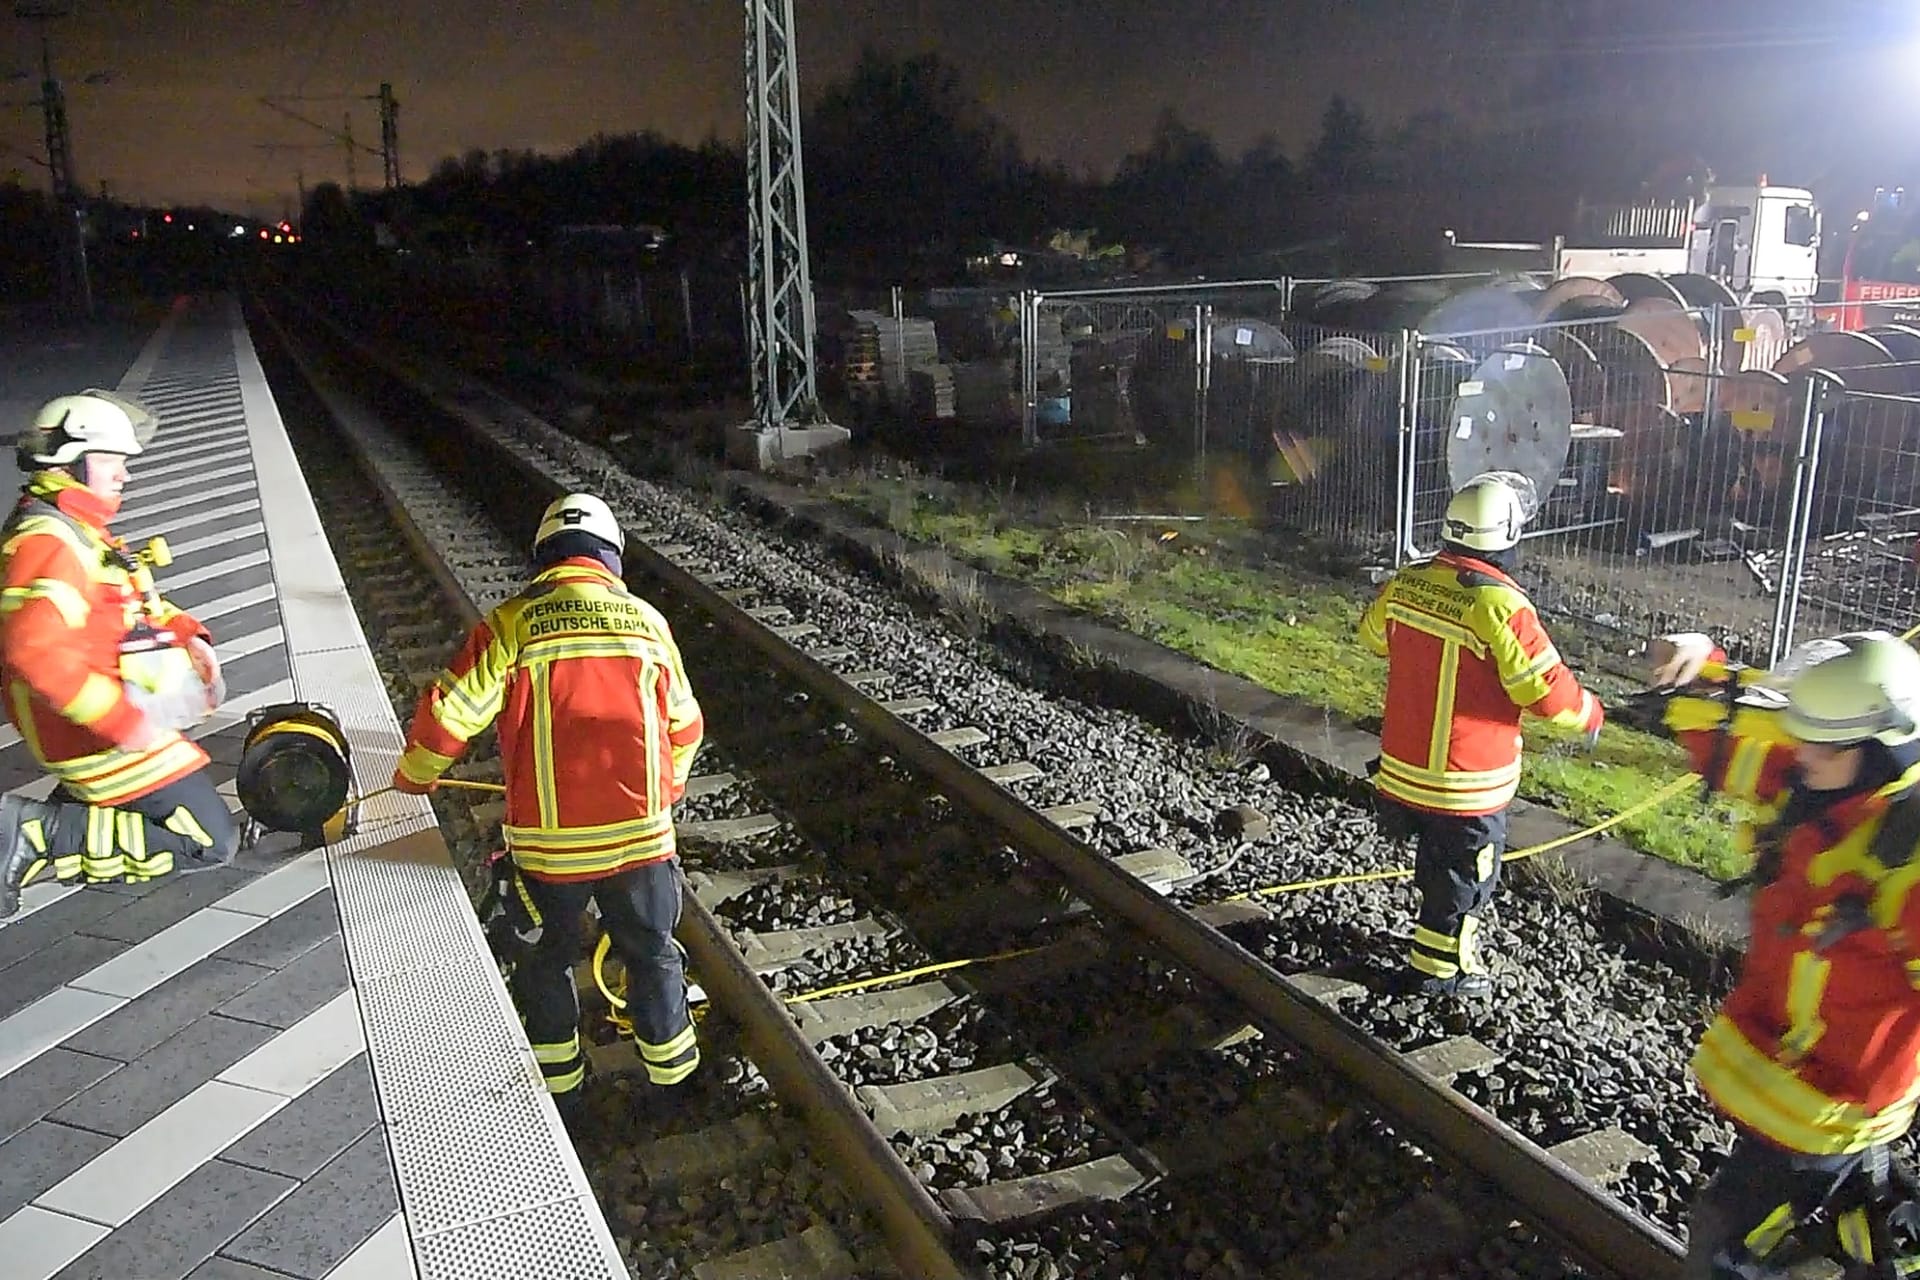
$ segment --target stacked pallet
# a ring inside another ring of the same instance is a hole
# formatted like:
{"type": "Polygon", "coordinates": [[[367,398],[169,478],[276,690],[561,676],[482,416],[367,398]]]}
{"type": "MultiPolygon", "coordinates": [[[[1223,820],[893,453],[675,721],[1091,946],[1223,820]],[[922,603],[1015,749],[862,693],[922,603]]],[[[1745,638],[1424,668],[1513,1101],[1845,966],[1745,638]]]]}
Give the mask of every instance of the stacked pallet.
{"type": "Polygon", "coordinates": [[[955,415],[968,424],[997,425],[1018,417],[1016,390],[1016,366],[1009,360],[982,360],[951,365],[955,415]]]}
{"type": "Polygon", "coordinates": [[[1065,390],[1071,385],[1071,348],[1064,334],[1060,314],[1043,312],[1038,318],[1036,337],[1036,355],[1039,384],[1044,393],[1050,386],[1065,390]]]}
{"type": "Polygon", "coordinates": [[[863,408],[876,407],[884,401],[885,395],[877,325],[884,317],[878,312],[867,310],[854,310],[849,313],[855,324],[854,334],[846,349],[844,373],[848,395],[855,404],[863,408]]]}
{"type": "MultiPolygon", "coordinates": [[[[910,409],[913,397],[912,376],[915,371],[928,369],[939,364],[939,345],[933,321],[909,316],[897,321],[890,316],[872,311],[852,311],[857,330],[848,355],[848,377],[850,388],[857,383],[863,388],[857,395],[882,397],[896,412],[910,409]]],[[[945,400],[951,417],[950,384],[945,400]]]]}
{"type": "Polygon", "coordinates": [[[953,377],[949,366],[936,362],[910,371],[909,380],[912,417],[919,421],[952,419],[955,415],[955,393],[953,377]]]}

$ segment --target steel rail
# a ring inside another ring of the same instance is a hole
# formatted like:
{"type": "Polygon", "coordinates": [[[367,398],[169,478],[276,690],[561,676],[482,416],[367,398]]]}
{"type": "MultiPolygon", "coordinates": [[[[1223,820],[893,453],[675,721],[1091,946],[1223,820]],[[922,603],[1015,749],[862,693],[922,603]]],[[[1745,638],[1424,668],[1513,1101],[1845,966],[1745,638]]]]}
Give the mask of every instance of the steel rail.
{"type": "MultiPolygon", "coordinates": [[[[902,1274],[930,1280],[975,1280],[954,1255],[955,1225],[822,1060],[784,1004],[755,973],[713,915],[690,893],[685,893],[676,936],[685,947],[707,993],[741,1028],[754,1050],[754,1061],[782,1102],[796,1110],[819,1142],[837,1157],[855,1195],[873,1210],[902,1274]]],[[[471,627],[483,616],[408,511],[404,499],[391,487],[356,440],[348,436],[345,445],[406,539],[439,584],[464,625],[471,627]]],[[[502,461],[531,482],[521,490],[497,485],[501,472],[465,466],[465,480],[475,483],[483,473],[496,482],[485,491],[517,502],[526,494],[525,510],[535,515],[562,489],[502,449],[502,461]]],[[[328,410],[337,415],[343,410],[264,300],[255,300],[283,347],[328,410]]],[[[397,374],[328,323],[335,337],[353,346],[390,377],[397,374]]],[[[635,556],[645,545],[629,537],[626,554],[635,556]]],[[[417,395],[423,394],[411,382],[402,383],[417,395]]]]}
{"type": "MultiPolygon", "coordinates": [[[[1312,1054],[1356,1087],[1371,1104],[1428,1150],[1488,1181],[1530,1223],[1592,1266],[1631,1280],[1681,1280],[1685,1252],[1679,1242],[1486,1110],[1418,1070],[1408,1060],[1325,1006],[1294,989],[1283,975],[994,783],[729,601],[682,566],[637,539],[628,539],[628,562],[692,603],[785,676],[833,706],[852,725],[959,805],[991,824],[1013,849],[1048,864],[1068,887],[1107,917],[1126,922],[1161,952],[1223,989],[1264,1029],[1312,1054]]],[[[533,467],[489,433],[500,425],[468,405],[448,402],[409,371],[328,323],[340,340],[421,399],[468,427],[475,444],[545,497],[558,496],[565,487],[533,467]]],[[[539,421],[494,395],[502,411],[539,421]]]]}

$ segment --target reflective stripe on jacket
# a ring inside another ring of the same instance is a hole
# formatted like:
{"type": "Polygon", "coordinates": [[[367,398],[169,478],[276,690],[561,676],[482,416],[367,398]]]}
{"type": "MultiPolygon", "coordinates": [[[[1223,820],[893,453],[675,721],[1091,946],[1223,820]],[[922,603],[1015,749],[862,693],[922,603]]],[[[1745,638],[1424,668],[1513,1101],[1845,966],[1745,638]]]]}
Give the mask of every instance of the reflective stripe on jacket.
{"type": "Polygon", "coordinates": [[[1361,643],[1390,660],[1377,787],[1384,795],[1421,810],[1472,815],[1496,812],[1510,803],[1519,786],[1521,750],[1520,719],[1522,708],[1564,727],[1591,730],[1604,718],[1600,705],[1564,665],[1527,597],[1509,576],[1486,562],[1446,553],[1402,569],[1384,586],[1360,622],[1361,643]]]}
{"type": "Polygon", "coordinates": [[[6,526],[0,550],[0,681],[4,686],[7,715],[40,763],[86,803],[109,806],[136,799],[182,778],[207,763],[205,751],[177,733],[169,733],[155,748],[135,752],[119,745],[145,725],[141,711],[128,699],[120,671],[120,644],[142,621],[183,638],[208,634],[198,622],[162,601],[150,607],[123,543],[107,534],[106,524],[116,508],[60,472],[42,471],[31,477],[27,493],[6,526]]]}
{"type": "Polygon", "coordinates": [[[523,591],[496,607],[471,633],[459,654],[420,699],[399,769],[421,784],[441,776],[474,737],[496,720],[506,788],[505,839],[517,865],[531,876],[550,879],[598,878],[675,853],[671,806],[681,796],[703,733],[703,720],[666,620],[596,561],[573,557],[539,573],[523,591]]]}
{"type": "MultiPolygon", "coordinates": [[[[1880,790],[1849,795],[1784,831],[1768,833],[1778,868],[1752,895],[1750,942],[1738,983],[1703,1037],[1691,1064],[1701,1088],[1728,1117],[1790,1151],[1841,1155],[1900,1138],[1913,1121],[1920,1085],[1920,899],[1920,857],[1893,868],[1882,864],[1872,847],[1891,798],[1920,783],[1918,767],[1880,790]]],[[[1796,751],[1772,710],[1740,705],[1729,725],[1723,700],[1680,695],[1669,702],[1665,721],[1711,786],[1729,795],[1759,802],[1766,809],[1762,830],[1781,812],[1793,784],[1796,751]]],[[[1702,677],[1715,682],[1727,677],[1725,662],[1718,654],[1702,677]]]]}

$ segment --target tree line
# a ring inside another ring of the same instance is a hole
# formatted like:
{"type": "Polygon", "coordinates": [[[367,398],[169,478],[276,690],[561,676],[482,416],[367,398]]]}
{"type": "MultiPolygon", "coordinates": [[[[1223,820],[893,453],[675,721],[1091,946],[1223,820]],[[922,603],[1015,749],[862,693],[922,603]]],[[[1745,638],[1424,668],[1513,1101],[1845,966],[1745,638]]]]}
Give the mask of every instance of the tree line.
{"type": "MultiPolygon", "coordinates": [[[[1463,235],[1551,234],[1570,212],[1571,182],[1629,188],[1632,175],[1596,171],[1594,142],[1565,133],[1569,122],[1533,119],[1524,132],[1477,131],[1444,112],[1429,112],[1385,128],[1340,96],[1325,105],[1315,142],[1296,159],[1269,135],[1235,156],[1169,108],[1108,179],[1081,176],[1025,155],[1016,137],[936,54],[894,59],[868,50],[848,76],[826,88],[803,117],[810,240],[817,274],[832,280],[951,281],[968,257],[999,247],[1037,248],[1069,230],[1074,252],[1121,255],[1137,266],[1183,270],[1292,270],[1305,274],[1328,258],[1357,258],[1375,269],[1421,269],[1438,253],[1441,227],[1459,225],[1463,235]]],[[[594,138],[564,155],[476,150],[443,160],[426,180],[395,193],[366,193],[350,204],[335,186],[315,189],[305,211],[308,236],[319,241],[356,235],[367,220],[380,220],[405,239],[454,252],[516,253],[543,245],[559,226],[652,223],[672,233],[675,253],[699,261],[737,262],[745,247],[744,161],[738,149],[714,141],[690,147],[644,132],[594,138]]]]}

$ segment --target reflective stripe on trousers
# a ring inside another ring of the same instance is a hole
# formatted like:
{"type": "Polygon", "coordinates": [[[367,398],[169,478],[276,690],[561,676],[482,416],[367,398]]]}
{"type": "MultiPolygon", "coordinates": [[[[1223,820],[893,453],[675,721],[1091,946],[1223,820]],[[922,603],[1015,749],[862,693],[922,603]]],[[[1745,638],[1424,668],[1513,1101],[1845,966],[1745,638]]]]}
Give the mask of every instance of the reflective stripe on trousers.
{"type": "Polygon", "coordinates": [[[628,973],[627,1006],[638,1050],[652,1083],[669,1086],[685,1079],[699,1065],[699,1051],[687,1001],[683,958],[671,935],[680,913],[680,882],[677,858],[650,863],[604,878],[579,881],[547,881],[516,872],[516,894],[534,917],[539,932],[515,964],[510,986],[552,1092],[577,1088],[581,1081],[572,1078],[561,1051],[578,1043],[579,1008],[572,969],[585,952],[581,918],[590,901],[599,905],[602,924],[628,973]]]}
{"type": "Polygon", "coordinates": [[[1686,1280],[1753,1280],[1785,1274],[1766,1261],[1789,1235],[1819,1210],[1839,1208],[1832,1221],[1843,1254],[1873,1275],[1898,1276],[1912,1273],[1893,1254],[1888,1233],[1870,1202],[1872,1189],[1885,1184],[1891,1149],[1882,1145],[1846,1155],[1820,1156],[1791,1152],[1742,1131],[1724,1163],[1694,1201],[1689,1220],[1686,1280]]]}
{"type": "Polygon", "coordinates": [[[51,818],[23,823],[36,847],[48,856],[58,880],[102,882],[151,880],[175,870],[177,861],[189,870],[226,864],[237,850],[241,830],[206,770],[200,769],[142,797],[113,808],[85,805],[63,789],[55,789],[48,802],[55,807],[51,818]]]}
{"type": "Polygon", "coordinates": [[[1395,839],[1413,838],[1416,843],[1414,881],[1421,900],[1408,963],[1421,973],[1442,980],[1483,971],[1476,944],[1479,912],[1492,902],[1498,888],[1506,836],[1506,811],[1484,815],[1464,816],[1415,810],[1381,797],[1378,821],[1383,832],[1395,839]]]}

